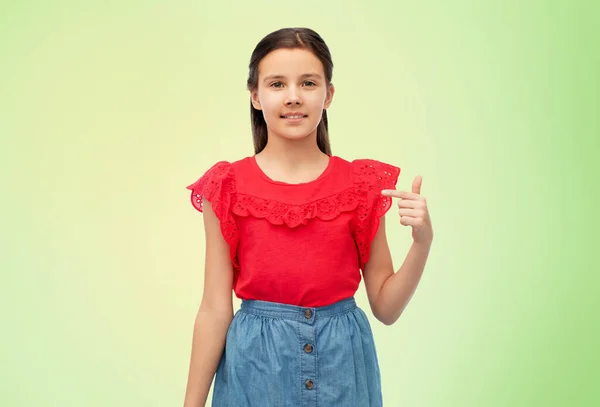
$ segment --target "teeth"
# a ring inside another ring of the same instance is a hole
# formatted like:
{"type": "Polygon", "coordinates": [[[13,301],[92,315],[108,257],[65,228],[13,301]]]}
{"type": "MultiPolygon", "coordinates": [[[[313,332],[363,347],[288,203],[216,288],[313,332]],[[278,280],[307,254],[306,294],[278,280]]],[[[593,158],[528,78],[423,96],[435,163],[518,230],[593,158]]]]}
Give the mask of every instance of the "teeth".
{"type": "Polygon", "coordinates": [[[284,116],[284,117],[292,119],[296,119],[304,117],[300,115],[301,116],[284,116]]]}

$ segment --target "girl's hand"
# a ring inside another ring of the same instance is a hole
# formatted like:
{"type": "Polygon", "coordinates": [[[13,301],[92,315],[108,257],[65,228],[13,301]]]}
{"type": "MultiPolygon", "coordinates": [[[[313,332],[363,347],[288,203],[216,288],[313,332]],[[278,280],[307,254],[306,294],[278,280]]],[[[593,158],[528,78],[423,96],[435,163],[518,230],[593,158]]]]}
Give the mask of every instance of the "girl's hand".
{"type": "Polygon", "coordinates": [[[398,204],[400,219],[400,223],[405,226],[411,226],[413,239],[415,242],[430,245],[433,239],[433,233],[426,200],[420,193],[422,182],[422,176],[417,176],[414,180],[412,186],[412,192],[392,190],[383,190],[381,195],[400,198],[398,204]]]}

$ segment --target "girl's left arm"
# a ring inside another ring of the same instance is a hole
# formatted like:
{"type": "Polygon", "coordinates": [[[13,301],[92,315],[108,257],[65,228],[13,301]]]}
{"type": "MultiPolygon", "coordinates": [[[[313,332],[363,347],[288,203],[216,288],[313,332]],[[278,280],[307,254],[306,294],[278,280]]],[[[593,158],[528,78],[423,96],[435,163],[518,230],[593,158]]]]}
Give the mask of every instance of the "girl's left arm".
{"type": "Polygon", "coordinates": [[[385,230],[385,218],[381,218],[379,229],[371,244],[370,258],[363,271],[365,285],[370,305],[374,315],[377,319],[386,325],[391,325],[396,322],[410,301],[419,283],[425,267],[433,239],[433,233],[426,200],[420,195],[421,177],[417,177],[413,183],[412,193],[402,191],[388,190],[382,191],[382,195],[401,198],[398,204],[401,225],[412,227],[413,242],[403,263],[398,271],[394,272],[393,265],[385,230]]]}

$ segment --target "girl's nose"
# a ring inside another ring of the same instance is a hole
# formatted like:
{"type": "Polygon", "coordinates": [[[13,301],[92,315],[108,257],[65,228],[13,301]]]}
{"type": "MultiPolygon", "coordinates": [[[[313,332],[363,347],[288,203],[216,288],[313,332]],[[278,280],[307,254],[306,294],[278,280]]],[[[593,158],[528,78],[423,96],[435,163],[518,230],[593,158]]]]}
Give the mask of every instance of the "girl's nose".
{"type": "Polygon", "coordinates": [[[286,106],[297,105],[301,105],[302,103],[301,99],[294,93],[295,94],[291,94],[286,98],[285,102],[286,106]]]}

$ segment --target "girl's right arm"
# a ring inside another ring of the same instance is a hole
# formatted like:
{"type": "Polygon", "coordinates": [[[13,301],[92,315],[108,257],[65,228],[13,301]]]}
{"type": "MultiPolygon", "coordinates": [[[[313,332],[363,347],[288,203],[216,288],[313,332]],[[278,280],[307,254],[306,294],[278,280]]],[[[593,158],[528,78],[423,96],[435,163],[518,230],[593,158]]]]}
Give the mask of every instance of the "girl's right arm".
{"type": "Polygon", "coordinates": [[[204,407],[206,402],[210,387],[224,349],[227,332],[233,317],[232,291],[233,277],[233,268],[230,258],[229,246],[222,236],[219,222],[209,202],[204,199],[203,208],[206,242],[205,269],[204,286],[202,300],[196,318],[194,328],[188,379],[184,403],[184,407],[204,407]]]}

